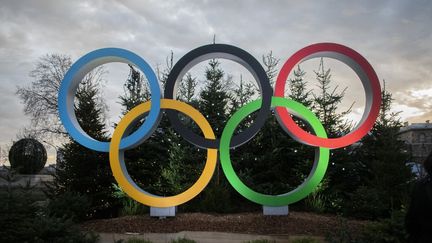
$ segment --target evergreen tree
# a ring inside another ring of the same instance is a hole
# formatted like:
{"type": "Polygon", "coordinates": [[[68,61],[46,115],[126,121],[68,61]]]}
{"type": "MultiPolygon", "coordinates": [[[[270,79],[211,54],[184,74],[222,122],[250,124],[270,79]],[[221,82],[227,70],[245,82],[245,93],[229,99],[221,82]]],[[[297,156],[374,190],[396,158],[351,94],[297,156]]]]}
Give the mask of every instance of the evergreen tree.
{"type": "Polygon", "coordinates": [[[250,83],[245,83],[243,80],[242,76],[240,76],[240,80],[239,85],[235,88],[233,89],[233,93],[230,97],[231,103],[231,115],[241,107],[248,103],[255,94],[254,86],[250,83]]]}
{"type": "Polygon", "coordinates": [[[217,137],[220,137],[223,129],[228,118],[227,112],[228,104],[230,96],[228,92],[229,85],[229,81],[224,79],[224,74],[223,70],[219,67],[220,63],[215,59],[209,60],[209,67],[207,67],[205,72],[206,80],[205,86],[201,92],[200,95],[199,107],[201,112],[206,115],[206,117],[210,123],[217,137]]]}
{"type": "MultiPolygon", "coordinates": [[[[177,98],[192,105],[197,108],[204,114],[211,125],[218,138],[227,119],[226,109],[228,108],[228,102],[230,97],[227,91],[227,85],[228,81],[224,79],[224,72],[220,69],[218,60],[209,60],[209,66],[206,70],[205,75],[206,80],[204,88],[200,92],[198,99],[195,98],[197,83],[196,78],[193,78],[191,74],[186,74],[186,76],[182,81],[177,98]]],[[[191,186],[198,178],[204,166],[206,155],[205,149],[199,149],[185,140],[171,129],[169,129],[168,140],[169,138],[169,164],[162,170],[162,177],[171,189],[171,194],[178,194],[191,186]]],[[[227,183],[225,180],[221,182],[219,163],[213,179],[210,183],[198,197],[180,208],[187,210],[198,210],[218,212],[226,212],[229,208],[229,192],[227,189],[227,183]]],[[[178,115],[184,124],[198,134],[201,133],[198,127],[192,122],[190,118],[184,115],[178,115]]]]}
{"type": "Polygon", "coordinates": [[[278,71],[276,68],[280,60],[273,55],[272,51],[271,51],[267,54],[262,56],[262,61],[265,67],[265,69],[266,73],[272,87],[274,85],[275,79],[277,75],[278,71]]]}
{"type": "MultiPolygon", "coordinates": [[[[108,153],[97,152],[84,147],[72,140],[63,146],[62,150],[63,156],[62,168],[57,170],[55,176],[54,182],[48,185],[50,189],[48,192],[51,196],[55,196],[69,192],[79,193],[88,196],[91,200],[91,210],[88,215],[91,217],[101,217],[112,216],[115,212],[117,201],[112,195],[112,191],[111,186],[114,181],[109,164],[108,153]]],[[[99,91],[96,85],[90,82],[86,82],[80,86],[76,96],[75,113],[78,121],[83,130],[90,136],[95,139],[101,141],[109,141],[105,131],[105,125],[102,119],[102,110],[100,102],[98,102],[97,95],[99,91]]]]}
{"type": "MultiPolygon", "coordinates": [[[[183,191],[194,183],[200,172],[196,157],[197,151],[195,147],[189,144],[176,134],[170,125],[169,121],[165,115],[163,115],[158,127],[151,137],[142,144],[133,149],[126,151],[125,156],[126,165],[132,178],[141,188],[152,193],[163,196],[167,196],[177,194],[183,191]]],[[[130,66],[130,74],[124,86],[125,93],[119,98],[125,113],[140,103],[145,102],[150,99],[150,93],[146,79],[138,70],[130,66]]],[[[189,72],[180,84],[180,89],[177,97],[184,102],[196,103],[194,96],[197,83],[189,72]]],[[[173,52],[167,58],[167,65],[163,71],[157,73],[163,86],[173,65],[173,52]]],[[[142,124],[142,121],[136,124],[135,130],[142,124]]],[[[181,119],[189,119],[188,117],[180,115],[181,119]]]]}
{"type": "MultiPolygon", "coordinates": [[[[205,86],[200,93],[199,107],[201,112],[205,115],[207,119],[210,123],[214,131],[215,135],[219,138],[226,123],[228,119],[227,109],[230,96],[228,92],[229,83],[228,79],[224,79],[224,73],[220,66],[220,62],[215,59],[211,59],[208,64],[210,66],[206,68],[205,75],[206,79],[205,86]]],[[[221,180],[221,170],[218,162],[216,170],[216,184],[219,184],[221,180]]]]}
{"type": "MultiPolygon", "coordinates": [[[[302,183],[312,167],[314,153],[313,148],[301,144],[291,138],[280,126],[272,112],[264,126],[252,141],[246,146],[238,148],[234,153],[238,156],[237,168],[246,184],[258,191],[269,194],[278,194],[285,193],[295,188],[302,183]]],[[[289,97],[307,106],[311,105],[310,94],[306,88],[306,82],[304,78],[305,73],[299,68],[294,74],[294,79],[288,79],[290,91],[289,97]]],[[[275,70],[277,65],[277,59],[270,53],[265,57],[272,59],[264,62],[269,79],[273,82],[275,70]]]]}
{"type": "Polygon", "coordinates": [[[162,84],[162,88],[164,88],[167,80],[168,78],[168,76],[174,65],[174,55],[172,50],[169,55],[166,58],[165,68],[161,71],[158,65],[157,69],[157,73],[158,79],[161,83],[162,84]]]}
{"type": "Polygon", "coordinates": [[[318,70],[319,71],[315,71],[317,82],[318,80],[318,94],[314,93],[313,106],[318,117],[321,121],[326,130],[329,137],[336,137],[341,136],[349,131],[350,125],[342,119],[351,112],[351,107],[345,111],[338,113],[337,110],[338,107],[344,98],[347,87],[345,87],[340,93],[338,85],[331,89],[332,80],[331,73],[331,68],[325,70],[324,65],[323,58],[321,58],[320,64],[318,70]]]}
{"type": "MultiPolygon", "coordinates": [[[[168,125],[167,133],[167,137],[169,141],[169,152],[168,150],[169,161],[168,166],[162,169],[162,176],[170,189],[172,194],[178,194],[190,187],[198,178],[202,171],[205,160],[205,151],[198,148],[186,141],[169,126],[168,125]]],[[[197,80],[188,72],[180,84],[178,99],[195,107],[198,107],[198,101],[195,97],[197,82],[197,80]]],[[[191,118],[180,113],[179,116],[183,123],[191,129],[199,133],[199,128],[193,123],[191,118]]]]}
{"type": "Polygon", "coordinates": [[[370,133],[363,138],[358,148],[354,152],[354,156],[362,166],[359,168],[361,173],[362,181],[361,185],[350,196],[353,203],[345,209],[351,214],[357,216],[366,218],[387,217],[395,210],[400,210],[406,204],[409,197],[409,186],[413,179],[413,175],[410,168],[406,163],[408,156],[404,149],[404,142],[398,139],[398,135],[399,131],[402,126],[398,113],[391,112],[391,106],[393,99],[391,93],[387,91],[384,82],[384,87],[381,93],[382,99],[379,116],[370,133]]]}
{"type": "MultiPolygon", "coordinates": [[[[321,58],[318,70],[314,71],[318,82],[318,91],[313,93],[313,101],[312,105],[317,116],[323,125],[329,138],[341,137],[348,133],[351,128],[351,124],[344,120],[344,117],[351,112],[351,107],[340,113],[337,109],[343,100],[347,89],[346,87],[340,91],[338,86],[332,87],[333,82],[330,68],[325,70],[323,58],[321,58]]],[[[326,176],[326,185],[322,188],[327,198],[328,207],[330,211],[336,211],[340,210],[342,202],[348,199],[348,193],[353,191],[361,181],[361,177],[356,169],[358,165],[352,157],[351,152],[352,147],[338,148],[331,151],[329,165],[326,176]]]]}
{"type": "MultiPolygon", "coordinates": [[[[294,175],[294,182],[300,184],[309,174],[312,168],[312,163],[315,157],[314,152],[314,148],[300,143],[289,137],[289,145],[294,152],[289,155],[290,159],[290,165],[292,168],[294,175]]],[[[300,68],[300,65],[298,65],[296,70],[293,71],[293,77],[288,80],[289,93],[288,98],[289,98],[302,104],[309,109],[312,107],[312,95],[311,91],[307,87],[308,82],[305,79],[306,72],[300,68]]],[[[304,121],[297,117],[293,117],[297,124],[305,130],[312,132],[308,124],[304,121]]]]}
{"type": "Polygon", "coordinates": [[[301,103],[306,107],[310,107],[312,104],[311,94],[311,90],[307,90],[307,81],[303,78],[306,74],[306,72],[301,69],[299,64],[296,70],[293,71],[294,78],[289,79],[289,91],[290,91],[288,96],[289,98],[301,103]]]}
{"type": "Polygon", "coordinates": [[[136,106],[150,99],[151,94],[145,78],[141,74],[138,70],[137,70],[131,65],[129,65],[130,71],[128,78],[123,86],[124,90],[124,94],[119,97],[120,103],[123,107],[123,115],[136,106]]]}
{"type": "MultiPolygon", "coordinates": [[[[125,152],[125,164],[132,179],[143,189],[152,193],[159,194],[166,194],[165,188],[162,184],[160,177],[162,169],[168,162],[168,156],[166,150],[167,142],[165,137],[165,132],[164,128],[166,124],[166,120],[162,120],[157,130],[152,134],[150,138],[138,146],[125,152]]],[[[119,97],[120,103],[123,107],[123,115],[138,105],[149,100],[151,96],[150,90],[146,78],[136,69],[133,66],[129,65],[130,71],[128,78],[124,85],[124,94],[119,97]]],[[[144,121],[144,117],[136,124],[132,130],[133,132],[140,127],[144,121]]]]}
{"type": "Polygon", "coordinates": [[[188,103],[196,103],[195,94],[197,83],[198,85],[196,78],[195,78],[189,73],[187,73],[186,76],[182,82],[181,82],[179,90],[179,96],[180,100],[181,100],[188,103]]]}

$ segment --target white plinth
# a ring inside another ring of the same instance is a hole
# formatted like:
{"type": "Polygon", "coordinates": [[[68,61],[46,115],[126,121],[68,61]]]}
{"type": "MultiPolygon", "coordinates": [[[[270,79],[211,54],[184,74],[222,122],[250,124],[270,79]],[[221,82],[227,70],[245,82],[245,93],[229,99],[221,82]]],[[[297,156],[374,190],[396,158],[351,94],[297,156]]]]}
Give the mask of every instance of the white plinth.
{"type": "Polygon", "coordinates": [[[288,215],[289,211],[288,208],[288,204],[287,206],[274,207],[268,206],[263,206],[263,215],[288,215]]]}
{"type": "Polygon", "coordinates": [[[158,217],[162,218],[169,217],[174,217],[176,212],[176,207],[168,207],[164,208],[154,207],[150,207],[150,216],[153,217],[158,217]]]}

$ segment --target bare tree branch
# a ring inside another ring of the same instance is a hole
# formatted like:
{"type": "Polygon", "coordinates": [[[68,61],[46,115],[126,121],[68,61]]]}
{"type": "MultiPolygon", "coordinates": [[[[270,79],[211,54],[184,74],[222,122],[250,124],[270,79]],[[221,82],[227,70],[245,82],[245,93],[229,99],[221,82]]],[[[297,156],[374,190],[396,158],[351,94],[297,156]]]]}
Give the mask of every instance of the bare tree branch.
{"type": "MultiPolygon", "coordinates": [[[[65,137],[66,133],[59,119],[57,106],[58,102],[58,93],[61,82],[66,73],[72,64],[71,57],[61,54],[48,54],[43,56],[36,62],[35,69],[31,71],[29,75],[33,80],[29,86],[18,86],[16,93],[24,105],[24,111],[26,115],[30,116],[31,120],[31,127],[26,129],[26,133],[39,138],[65,137]]],[[[105,72],[102,66],[92,71],[84,77],[77,92],[85,85],[102,85],[102,77],[105,72]]],[[[103,101],[102,96],[99,96],[100,104],[103,111],[107,109],[103,101]]]]}

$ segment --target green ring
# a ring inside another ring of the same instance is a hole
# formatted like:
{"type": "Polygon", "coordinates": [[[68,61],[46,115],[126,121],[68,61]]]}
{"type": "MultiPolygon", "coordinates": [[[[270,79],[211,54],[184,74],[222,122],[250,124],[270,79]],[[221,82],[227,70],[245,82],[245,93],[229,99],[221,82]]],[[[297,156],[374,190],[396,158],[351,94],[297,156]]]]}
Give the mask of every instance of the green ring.
{"type": "MultiPolygon", "coordinates": [[[[261,99],[258,99],[240,108],[228,121],[223,131],[220,142],[220,159],[223,171],[228,180],[235,190],[248,199],[256,203],[267,206],[283,206],[291,204],[304,198],[315,189],[324,177],[329,161],[329,148],[316,148],[314,165],[311,172],[304,182],[295,189],[287,193],[278,195],[268,195],[256,192],[244,184],[237,175],[232,165],[230,157],[230,141],[236,128],[244,118],[261,107],[261,99]]],[[[298,102],[288,99],[280,97],[272,97],[272,107],[281,106],[289,109],[291,113],[301,118],[310,124],[316,135],[323,138],[328,138],[323,126],[314,113],[298,102]]]]}

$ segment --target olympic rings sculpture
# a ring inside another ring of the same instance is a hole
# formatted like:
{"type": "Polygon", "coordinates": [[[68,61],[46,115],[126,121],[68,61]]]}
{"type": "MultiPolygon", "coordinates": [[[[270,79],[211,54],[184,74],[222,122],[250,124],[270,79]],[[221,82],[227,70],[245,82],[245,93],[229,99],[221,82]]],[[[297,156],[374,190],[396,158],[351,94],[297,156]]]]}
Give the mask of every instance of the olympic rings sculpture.
{"type": "Polygon", "coordinates": [[[318,43],[306,47],[298,51],[285,62],[276,80],[274,93],[264,69],[252,55],[237,47],[224,44],[212,44],[199,47],[186,54],[176,63],[168,76],[163,98],[155,73],[145,60],[130,51],[117,48],[106,48],[93,51],[85,55],[73,64],[66,74],[60,86],[58,98],[58,106],[60,119],[72,139],[90,149],[102,152],[109,152],[110,166],[116,180],[122,189],[133,199],[143,204],[154,207],[172,207],[187,202],[199,194],[209,182],[214,172],[219,157],[222,168],[228,180],[235,190],[251,201],[266,206],[284,206],[298,201],[304,198],[316,188],[323,178],[327,169],[331,149],[341,148],[357,142],[370,131],[378,115],[381,102],[381,90],[378,78],[373,68],[365,58],[351,48],[335,43],[318,43]],[[313,57],[327,57],[339,60],[349,66],[358,76],[365,90],[366,98],[366,107],[361,120],[354,130],[340,138],[328,138],[324,128],[314,113],[298,102],[284,98],[285,85],[289,74],[296,65],[313,57]],[[263,125],[271,111],[274,108],[278,122],[285,131],[298,142],[316,147],[315,158],[311,172],[304,182],[294,190],[280,195],[267,195],[254,191],[243,183],[234,170],[230,157],[230,149],[240,146],[252,139],[263,125]],[[175,196],[163,197],[151,194],[143,190],[131,179],[124,162],[124,152],[139,145],[149,137],[158,126],[162,113],[160,109],[164,109],[174,129],[191,144],[207,150],[207,160],[202,173],[196,182],[185,191],[175,196]],[[130,110],[121,120],[114,131],[111,142],[101,142],[91,137],[80,127],[74,112],[74,98],[79,84],[87,73],[96,67],[111,62],[122,62],[137,66],[144,74],[148,80],[152,98],[130,110]],[[245,67],[252,75],[259,85],[261,98],[251,102],[242,107],[229,118],[220,139],[216,138],[211,126],[203,115],[190,105],[174,99],[178,83],[191,67],[198,63],[213,58],[222,58],[234,61],[245,67]],[[181,123],[178,117],[178,111],[190,117],[202,130],[204,137],[195,134],[181,123]],[[250,114],[257,111],[257,116],[251,126],[237,135],[232,135],[239,123],[250,114]],[[303,130],[293,119],[291,115],[295,115],[309,124],[314,133],[303,130]],[[145,122],[134,132],[130,134],[130,127],[145,115],[145,122]]]}

